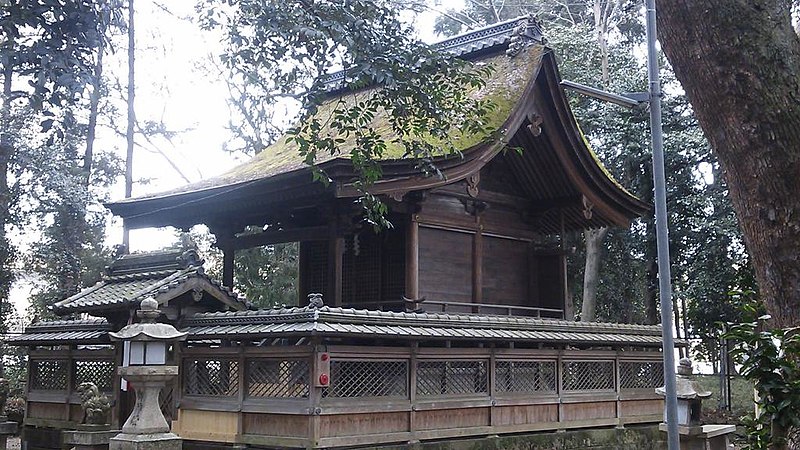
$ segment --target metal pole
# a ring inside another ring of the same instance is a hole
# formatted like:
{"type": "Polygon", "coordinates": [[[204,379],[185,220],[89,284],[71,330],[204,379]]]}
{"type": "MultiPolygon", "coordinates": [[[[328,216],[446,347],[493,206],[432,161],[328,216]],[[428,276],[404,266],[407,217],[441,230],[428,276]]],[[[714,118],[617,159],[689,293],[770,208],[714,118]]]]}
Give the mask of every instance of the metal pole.
{"type": "Polygon", "coordinates": [[[653,152],[653,168],[658,265],[664,363],[666,418],[669,450],[679,450],[680,443],[678,434],[676,384],[672,314],[672,296],[668,239],[665,178],[661,109],[661,93],[656,45],[656,17],[655,0],[646,0],[646,27],[648,58],[648,68],[651,133],[653,152]]]}

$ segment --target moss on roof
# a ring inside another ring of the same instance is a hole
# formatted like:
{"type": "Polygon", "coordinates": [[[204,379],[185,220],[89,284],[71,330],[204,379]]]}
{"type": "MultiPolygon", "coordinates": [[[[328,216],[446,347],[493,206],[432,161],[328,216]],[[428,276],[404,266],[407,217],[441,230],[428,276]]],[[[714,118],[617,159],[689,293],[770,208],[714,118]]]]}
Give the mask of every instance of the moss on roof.
{"type": "MultiPolygon", "coordinates": [[[[495,131],[501,128],[519,99],[527,84],[536,73],[544,52],[544,46],[532,45],[516,56],[510,57],[502,53],[480,61],[494,69],[484,88],[474,90],[472,96],[476,99],[489,99],[494,103],[495,107],[486,118],[489,130],[495,131]]],[[[184,192],[236,184],[265,178],[307,167],[298,151],[297,145],[284,136],[250,160],[221,175],[186,186],[170,193],[184,192]]],[[[387,148],[383,155],[382,160],[394,160],[402,158],[405,150],[398,145],[390,142],[392,130],[385,113],[376,117],[371,126],[386,138],[387,148]]],[[[476,134],[467,134],[460,131],[459,124],[453,124],[453,140],[456,150],[463,151],[488,139],[494,133],[476,134]]],[[[349,92],[328,101],[319,108],[317,115],[331,114],[337,102],[344,101],[351,104],[364,96],[370,95],[370,89],[355,93],[349,92]]],[[[350,135],[335,155],[318,155],[317,164],[339,158],[348,158],[349,151],[354,147],[354,136],[350,135]]]]}

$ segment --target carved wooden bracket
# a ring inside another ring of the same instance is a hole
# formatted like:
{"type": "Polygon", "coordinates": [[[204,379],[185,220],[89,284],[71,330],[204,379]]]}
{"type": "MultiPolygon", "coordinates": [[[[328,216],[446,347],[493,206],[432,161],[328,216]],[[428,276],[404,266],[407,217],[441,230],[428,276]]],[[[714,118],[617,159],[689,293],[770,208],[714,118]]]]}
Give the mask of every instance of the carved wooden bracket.
{"type": "Polygon", "coordinates": [[[527,127],[528,129],[534,137],[540,136],[542,132],[543,117],[536,113],[532,113],[527,116],[527,118],[530,122],[527,127]]]}
{"type": "Polygon", "coordinates": [[[466,212],[471,215],[477,216],[484,212],[488,208],[488,204],[482,201],[475,200],[471,201],[467,200],[462,200],[466,212]]]}
{"type": "Polygon", "coordinates": [[[397,191],[392,191],[387,194],[388,197],[393,200],[399,203],[403,201],[403,199],[409,191],[405,190],[399,190],[397,191]]]}
{"type": "Polygon", "coordinates": [[[585,218],[585,219],[590,220],[592,219],[593,213],[593,209],[594,205],[584,194],[582,197],[583,214],[585,218]]]}
{"type": "Polygon", "coordinates": [[[479,194],[480,172],[475,172],[467,177],[466,181],[467,187],[467,192],[470,197],[476,198],[479,194]]]}

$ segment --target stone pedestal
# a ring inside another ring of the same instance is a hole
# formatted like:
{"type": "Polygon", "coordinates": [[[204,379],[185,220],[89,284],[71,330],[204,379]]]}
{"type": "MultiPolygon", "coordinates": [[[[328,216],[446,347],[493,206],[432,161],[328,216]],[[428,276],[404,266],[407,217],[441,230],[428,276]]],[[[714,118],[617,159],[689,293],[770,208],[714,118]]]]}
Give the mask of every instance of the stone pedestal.
{"type": "MultiPolygon", "coordinates": [[[[681,450],[729,450],[732,448],[728,436],[735,432],[735,425],[703,425],[701,426],[679,426],[680,444],[681,450]]],[[[658,426],[660,430],[666,432],[667,428],[666,423],[662,423],[658,426]]]]}
{"type": "Polygon", "coordinates": [[[182,439],[173,433],[134,434],[121,433],[111,439],[109,449],[112,450],[181,450],[182,446],[182,439]]]}
{"type": "Polygon", "coordinates": [[[182,446],[182,441],[180,437],[170,432],[170,428],[160,409],[159,394],[166,383],[178,375],[178,366],[131,366],[118,368],[120,375],[134,387],[136,394],[136,402],[131,414],[123,426],[121,433],[111,438],[109,445],[109,450],[180,450],[182,446]]]}
{"type": "Polygon", "coordinates": [[[9,438],[17,433],[18,425],[16,422],[12,422],[8,421],[6,416],[0,416],[0,450],[7,450],[7,442],[9,438]]]}
{"type": "Polygon", "coordinates": [[[80,430],[66,431],[62,432],[63,443],[66,448],[77,450],[108,450],[110,439],[118,434],[120,430],[111,430],[109,426],[95,425],[97,426],[83,425],[80,430]]]}

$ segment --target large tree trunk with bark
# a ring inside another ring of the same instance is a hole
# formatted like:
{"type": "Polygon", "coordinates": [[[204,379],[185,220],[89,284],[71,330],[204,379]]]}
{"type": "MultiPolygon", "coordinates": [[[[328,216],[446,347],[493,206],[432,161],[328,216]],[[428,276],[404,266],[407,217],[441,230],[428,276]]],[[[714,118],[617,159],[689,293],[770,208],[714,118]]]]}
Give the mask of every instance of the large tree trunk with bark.
{"type": "Polygon", "coordinates": [[[800,178],[800,41],[791,24],[789,1],[769,0],[657,0],[661,44],[696,113],[697,118],[719,159],[756,273],[761,295],[776,326],[800,325],[800,178]]]}
{"type": "Polygon", "coordinates": [[[602,258],[603,245],[609,228],[604,227],[599,229],[589,229],[584,231],[586,250],[586,256],[584,277],[583,284],[583,297],[581,315],[581,321],[596,321],[596,307],[597,293],[599,282],[599,275],[602,258]]]}
{"type": "Polygon", "coordinates": [[[13,64],[9,56],[3,63],[2,84],[2,92],[3,104],[0,108],[0,333],[8,332],[8,320],[12,307],[9,297],[14,277],[13,273],[14,249],[6,233],[6,228],[10,221],[11,197],[8,174],[13,148],[10,135],[10,113],[11,109],[10,102],[12,86],[13,64]]]}

